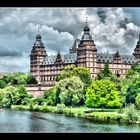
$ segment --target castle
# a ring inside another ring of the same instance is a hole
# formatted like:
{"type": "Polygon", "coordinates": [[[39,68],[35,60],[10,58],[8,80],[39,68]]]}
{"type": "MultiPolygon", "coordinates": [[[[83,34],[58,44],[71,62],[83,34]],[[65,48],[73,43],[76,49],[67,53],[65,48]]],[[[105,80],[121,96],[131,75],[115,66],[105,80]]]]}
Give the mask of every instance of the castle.
{"type": "Polygon", "coordinates": [[[75,40],[74,44],[70,50],[69,48],[69,53],[67,54],[63,54],[63,55],[58,51],[57,55],[49,56],[46,52],[45,47],[41,40],[41,35],[38,33],[36,36],[36,40],[30,54],[30,72],[31,76],[35,77],[38,82],[42,84],[46,85],[50,87],[54,85],[55,85],[55,79],[58,73],[63,70],[65,66],[72,64],[79,66],[86,67],[90,70],[91,76],[94,79],[100,71],[104,68],[104,64],[109,64],[109,67],[114,74],[117,74],[117,76],[124,77],[124,76],[134,63],[139,62],[140,62],[140,36],[133,54],[131,55],[120,55],[118,51],[117,50],[115,54],[103,53],[98,53],[97,50],[96,46],[92,37],[90,33],[90,30],[87,24],[86,22],[86,25],[83,30],[84,32],[82,36],[81,40],[77,39],[75,40]]]}

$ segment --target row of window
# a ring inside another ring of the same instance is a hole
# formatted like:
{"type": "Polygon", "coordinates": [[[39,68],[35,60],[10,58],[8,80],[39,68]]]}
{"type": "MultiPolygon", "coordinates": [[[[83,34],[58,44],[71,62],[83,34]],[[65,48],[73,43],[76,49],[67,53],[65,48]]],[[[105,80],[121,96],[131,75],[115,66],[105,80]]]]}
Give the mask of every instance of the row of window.
{"type": "Polygon", "coordinates": [[[55,81],[56,77],[57,76],[41,76],[41,80],[42,82],[45,81],[55,81]]]}
{"type": "MultiPolygon", "coordinates": [[[[102,56],[98,57],[97,55],[97,58],[103,58],[107,59],[107,58],[111,59],[111,57],[109,57],[105,56],[105,57],[102,56]]],[[[127,59],[132,60],[136,60],[136,59],[129,57],[131,58],[126,57],[128,58],[123,58],[125,57],[121,58],[124,60],[125,59],[129,60],[127,59]]]]}

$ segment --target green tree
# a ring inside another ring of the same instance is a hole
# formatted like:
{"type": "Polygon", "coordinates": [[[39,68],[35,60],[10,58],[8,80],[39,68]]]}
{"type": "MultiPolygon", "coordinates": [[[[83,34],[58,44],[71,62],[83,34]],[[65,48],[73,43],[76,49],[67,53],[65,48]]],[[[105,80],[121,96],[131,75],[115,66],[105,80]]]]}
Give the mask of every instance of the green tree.
{"type": "Polygon", "coordinates": [[[129,103],[135,103],[135,99],[138,93],[140,93],[140,80],[138,81],[136,81],[136,82],[129,85],[126,91],[126,101],[127,105],[129,103]]]}
{"type": "Polygon", "coordinates": [[[16,104],[20,98],[20,95],[17,91],[15,87],[11,86],[9,86],[5,87],[5,88],[0,90],[0,91],[3,96],[2,101],[2,105],[5,107],[11,107],[11,105],[16,105],[16,104]]]}
{"type": "Polygon", "coordinates": [[[138,121],[139,117],[139,113],[134,104],[128,104],[130,105],[126,107],[125,110],[125,114],[127,115],[127,119],[129,123],[134,123],[138,121]]]}
{"type": "Polygon", "coordinates": [[[26,98],[31,98],[30,94],[29,96],[24,86],[12,87],[14,86],[8,86],[2,89],[0,89],[0,93],[2,97],[1,102],[3,107],[7,107],[10,108],[12,104],[13,105],[18,105],[22,104],[23,100],[26,98]]]}
{"type": "Polygon", "coordinates": [[[137,62],[134,64],[133,65],[131,68],[133,70],[137,72],[140,72],[140,64],[137,62]]]}
{"type": "Polygon", "coordinates": [[[98,80],[94,82],[93,82],[89,88],[87,89],[86,96],[86,100],[85,102],[86,106],[93,107],[119,107],[123,104],[121,104],[121,99],[119,93],[119,92],[116,87],[116,85],[112,82],[108,80],[98,80]]]}
{"type": "Polygon", "coordinates": [[[73,105],[71,106],[79,105],[81,104],[81,100],[85,97],[84,96],[83,92],[84,86],[83,82],[80,79],[80,78],[76,76],[72,76],[71,78],[66,78],[62,80],[59,81],[56,86],[58,91],[60,92],[60,96],[59,94],[60,99],[60,103],[67,105],[65,106],[69,106],[73,105]]]}
{"type": "Polygon", "coordinates": [[[91,77],[90,72],[87,68],[83,67],[77,67],[74,65],[68,65],[70,66],[66,66],[63,71],[62,71],[57,75],[56,80],[57,81],[59,81],[65,78],[69,78],[73,76],[78,76],[84,84],[85,89],[86,91],[86,88],[90,85],[92,81],[91,77]]]}
{"type": "Polygon", "coordinates": [[[26,81],[27,84],[38,84],[37,80],[33,77],[28,76],[28,77],[26,81]]]}
{"type": "Polygon", "coordinates": [[[6,84],[4,80],[0,80],[0,88],[2,88],[6,87],[6,84]]]}
{"type": "Polygon", "coordinates": [[[104,65],[104,69],[100,71],[97,75],[96,79],[99,80],[109,78],[109,80],[112,76],[113,75],[110,69],[109,70],[109,66],[110,65],[106,64],[104,65]]]}
{"type": "Polygon", "coordinates": [[[44,92],[44,99],[46,100],[44,100],[47,105],[57,105],[58,102],[59,104],[60,99],[59,98],[59,94],[57,94],[57,90],[56,87],[52,87],[54,88],[51,88],[44,92]]]}
{"type": "Polygon", "coordinates": [[[137,109],[139,109],[140,111],[140,94],[138,93],[136,97],[136,105],[137,109]]]}

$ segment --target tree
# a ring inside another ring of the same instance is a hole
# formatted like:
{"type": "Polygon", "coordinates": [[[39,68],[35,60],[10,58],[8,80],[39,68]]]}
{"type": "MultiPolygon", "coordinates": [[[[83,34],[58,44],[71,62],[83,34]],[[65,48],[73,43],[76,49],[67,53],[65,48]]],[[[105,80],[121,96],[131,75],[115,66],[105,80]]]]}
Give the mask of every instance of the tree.
{"type": "Polygon", "coordinates": [[[77,67],[74,65],[68,65],[70,66],[66,66],[63,71],[62,71],[57,75],[56,80],[57,81],[59,81],[66,78],[71,78],[73,76],[78,76],[84,84],[85,91],[86,89],[89,85],[90,85],[92,80],[91,77],[90,72],[87,68],[83,67],[77,67]]]}
{"type": "Polygon", "coordinates": [[[22,104],[23,100],[26,98],[31,98],[28,94],[24,86],[12,87],[14,86],[8,86],[2,89],[0,89],[0,93],[2,97],[1,102],[3,107],[7,107],[10,108],[12,104],[13,105],[18,105],[22,104]]]}
{"type": "Polygon", "coordinates": [[[52,87],[54,88],[51,88],[44,92],[44,97],[42,98],[46,99],[43,101],[45,101],[47,105],[58,105],[56,104],[60,102],[59,96],[60,95],[56,93],[58,93],[56,87],[52,87]]]}
{"type": "Polygon", "coordinates": [[[2,101],[2,105],[5,107],[9,107],[10,109],[11,105],[16,105],[17,101],[20,99],[20,95],[17,91],[15,87],[11,86],[9,86],[5,87],[5,88],[0,90],[0,91],[3,96],[2,101]]]}
{"type": "Polygon", "coordinates": [[[89,88],[87,89],[86,96],[86,100],[85,102],[86,106],[93,107],[119,107],[123,104],[121,104],[121,99],[119,95],[119,91],[117,90],[116,85],[112,82],[108,80],[98,80],[94,82],[93,82],[89,88]]]}
{"type": "Polygon", "coordinates": [[[140,70],[140,64],[137,62],[134,64],[133,65],[131,68],[132,70],[138,72],[139,74],[140,70]]]}
{"type": "Polygon", "coordinates": [[[127,119],[129,123],[136,123],[138,121],[139,117],[139,113],[134,104],[130,104],[129,106],[125,108],[125,114],[127,115],[127,119]]]}
{"type": "Polygon", "coordinates": [[[140,94],[138,93],[136,97],[136,105],[137,109],[140,109],[140,94]]]}
{"type": "Polygon", "coordinates": [[[126,101],[127,105],[129,103],[135,103],[135,99],[138,93],[140,93],[140,80],[138,81],[136,81],[136,82],[129,85],[126,91],[126,101]]]}
{"type": "Polygon", "coordinates": [[[0,88],[2,88],[6,87],[6,84],[4,80],[0,80],[0,88]]]}
{"type": "Polygon", "coordinates": [[[84,85],[82,81],[81,81],[79,77],[75,76],[70,77],[72,78],[66,78],[62,80],[59,81],[56,86],[58,91],[60,92],[59,95],[60,99],[60,103],[65,104],[67,106],[71,106],[80,105],[81,100],[84,98],[83,89],[84,89],[84,85]]]}
{"type": "Polygon", "coordinates": [[[38,84],[37,80],[33,77],[28,76],[28,77],[26,81],[27,84],[38,84]]]}
{"type": "Polygon", "coordinates": [[[0,79],[1,80],[7,84],[5,85],[25,85],[26,83],[26,82],[28,75],[27,74],[19,73],[8,73],[10,74],[3,75],[0,79]]]}
{"type": "Polygon", "coordinates": [[[110,65],[106,64],[104,65],[104,69],[100,71],[97,75],[96,79],[98,80],[105,79],[109,78],[109,80],[112,76],[113,75],[110,69],[109,70],[109,66],[110,65]]]}

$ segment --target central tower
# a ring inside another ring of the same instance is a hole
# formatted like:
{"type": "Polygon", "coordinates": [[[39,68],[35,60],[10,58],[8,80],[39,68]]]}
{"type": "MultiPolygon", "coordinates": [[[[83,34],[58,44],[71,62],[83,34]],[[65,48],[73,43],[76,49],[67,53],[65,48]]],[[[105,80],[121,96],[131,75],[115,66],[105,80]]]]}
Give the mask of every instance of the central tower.
{"type": "Polygon", "coordinates": [[[93,41],[92,37],[90,33],[90,30],[87,24],[87,21],[86,23],[86,27],[85,25],[83,32],[84,30],[84,33],[78,46],[77,51],[77,66],[80,66],[89,68],[92,78],[94,78],[96,75],[96,55],[97,51],[96,46],[94,43],[94,39],[93,41]]]}

